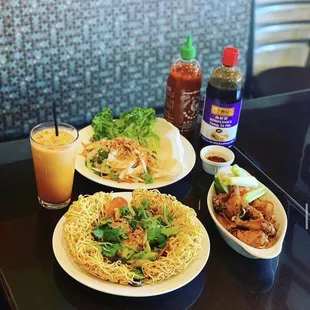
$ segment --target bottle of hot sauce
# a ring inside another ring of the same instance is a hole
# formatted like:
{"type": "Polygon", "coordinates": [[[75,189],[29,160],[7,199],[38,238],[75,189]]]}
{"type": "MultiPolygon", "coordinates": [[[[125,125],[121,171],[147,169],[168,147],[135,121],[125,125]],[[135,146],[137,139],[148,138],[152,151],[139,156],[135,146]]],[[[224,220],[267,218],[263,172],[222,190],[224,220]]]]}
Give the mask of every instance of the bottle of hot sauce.
{"type": "Polygon", "coordinates": [[[167,82],[165,110],[165,119],[178,128],[183,136],[187,137],[191,137],[194,132],[197,120],[200,96],[200,91],[202,83],[202,71],[199,62],[195,60],[196,50],[192,44],[192,40],[191,36],[188,36],[185,44],[181,46],[180,53],[181,58],[175,61],[170,70],[167,82]]]}

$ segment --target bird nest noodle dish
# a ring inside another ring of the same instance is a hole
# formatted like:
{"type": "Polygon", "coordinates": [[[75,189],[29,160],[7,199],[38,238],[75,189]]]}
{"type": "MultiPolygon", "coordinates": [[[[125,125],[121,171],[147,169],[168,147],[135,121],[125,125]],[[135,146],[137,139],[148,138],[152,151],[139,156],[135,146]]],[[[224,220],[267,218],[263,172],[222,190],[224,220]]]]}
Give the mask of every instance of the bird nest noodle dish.
{"type": "Polygon", "coordinates": [[[194,260],[201,249],[202,229],[196,217],[195,211],[179,202],[171,195],[162,194],[157,190],[150,191],[139,189],[133,191],[131,201],[125,200],[121,195],[99,192],[91,196],[79,196],[79,199],[72,204],[65,216],[66,220],[62,231],[66,241],[66,245],[74,260],[80,267],[92,275],[104,280],[125,285],[141,286],[143,284],[153,284],[158,283],[175,275],[186,269],[189,264],[194,260]]]}

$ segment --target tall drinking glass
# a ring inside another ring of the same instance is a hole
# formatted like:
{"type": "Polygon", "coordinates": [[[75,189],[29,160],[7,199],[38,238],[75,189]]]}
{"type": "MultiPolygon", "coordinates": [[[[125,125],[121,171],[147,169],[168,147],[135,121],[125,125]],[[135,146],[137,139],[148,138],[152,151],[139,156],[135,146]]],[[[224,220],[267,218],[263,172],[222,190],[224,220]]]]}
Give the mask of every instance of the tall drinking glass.
{"type": "Polygon", "coordinates": [[[47,209],[60,209],[65,207],[69,204],[71,197],[74,175],[76,156],[77,151],[78,133],[74,127],[65,123],[58,123],[59,135],[56,136],[53,122],[47,122],[38,125],[31,130],[30,135],[30,139],[37,187],[38,199],[40,204],[47,209]]]}

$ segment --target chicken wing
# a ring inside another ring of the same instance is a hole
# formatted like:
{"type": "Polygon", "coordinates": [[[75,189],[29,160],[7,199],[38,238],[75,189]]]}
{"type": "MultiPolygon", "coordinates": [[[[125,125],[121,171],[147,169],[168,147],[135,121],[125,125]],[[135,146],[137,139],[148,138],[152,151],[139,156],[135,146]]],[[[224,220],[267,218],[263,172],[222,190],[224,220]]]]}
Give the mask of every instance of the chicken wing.
{"type": "Polygon", "coordinates": [[[272,237],[276,235],[276,230],[272,224],[267,222],[266,220],[262,219],[251,220],[245,221],[242,220],[237,217],[236,216],[233,220],[238,227],[240,227],[255,231],[259,231],[259,230],[263,231],[267,235],[272,237]]]}
{"type": "Polygon", "coordinates": [[[250,205],[246,205],[245,209],[246,213],[246,216],[247,214],[248,218],[253,219],[264,219],[264,217],[262,213],[263,212],[261,212],[252,206],[250,205]]]}
{"type": "Polygon", "coordinates": [[[219,215],[221,214],[216,214],[216,217],[217,219],[220,223],[225,229],[230,230],[233,226],[234,228],[234,223],[232,226],[232,222],[230,222],[223,214],[219,215]]]}
{"type": "Polygon", "coordinates": [[[274,206],[273,205],[271,202],[264,200],[257,199],[252,202],[252,206],[262,213],[264,217],[267,221],[271,221],[273,217],[274,206]]]}
{"type": "Polygon", "coordinates": [[[232,186],[230,191],[230,195],[225,205],[226,205],[226,209],[223,211],[230,220],[233,216],[238,216],[242,211],[244,207],[244,203],[240,195],[239,186],[233,185],[235,186],[232,186]]]}
{"type": "Polygon", "coordinates": [[[229,197],[229,194],[219,194],[217,195],[212,197],[213,203],[213,204],[215,211],[219,213],[220,212],[227,208],[226,207],[225,203],[226,203],[229,197]]]}
{"type": "Polygon", "coordinates": [[[253,247],[258,248],[263,248],[267,246],[268,244],[268,238],[266,234],[260,230],[254,231],[235,230],[233,233],[238,239],[247,244],[253,247]]]}

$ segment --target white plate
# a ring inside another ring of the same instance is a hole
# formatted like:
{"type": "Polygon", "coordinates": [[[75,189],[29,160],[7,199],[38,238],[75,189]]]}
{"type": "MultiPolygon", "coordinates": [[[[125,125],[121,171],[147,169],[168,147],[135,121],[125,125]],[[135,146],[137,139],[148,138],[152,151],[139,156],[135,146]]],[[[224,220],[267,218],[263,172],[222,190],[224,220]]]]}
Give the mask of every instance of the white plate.
{"type": "Polygon", "coordinates": [[[163,177],[155,180],[153,184],[133,183],[119,183],[115,181],[111,180],[107,180],[102,178],[94,173],[85,166],[85,157],[78,155],[84,150],[81,142],[88,143],[90,139],[93,134],[93,130],[91,126],[88,126],[83,129],[79,131],[79,140],[78,153],[75,167],[77,171],[85,177],[93,181],[103,185],[115,188],[131,190],[139,188],[147,189],[151,189],[163,187],[174,183],[180,180],[186,176],[193,168],[195,164],[196,159],[196,155],[194,150],[192,146],[188,140],[181,136],[181,140],[184,150],[184,158],[183,169],[180,174],[176,177],[163,177]]]}
{"type": "MultiPolygon", "coordinates": [[[[55,228],[52,241],[53,250],[56,258],[61,267],[73,278],[79,282],[93,289],[106,293],[116,295],[132,297],[143,297],[154,296],[167,293],[175,290],[185,285],[195,278],[198,275],[205,265],[208,259],[210,251],[210,243],[208,234],[201,222],[197,218],[197,224],[203,228],[202,249],[196,259],[190,264],[186,270],[158,284],[146,285],[139,287],[125,286],[101,280],[89,274],[78,266],[74,261],[70,254],[66,249],[65,245],[65,241],[62,235],[63,226],[65,221],[65,215],[59,221],[55,228]]],[[[128,192],[113,193],[113,196],[118,197],[120,196],[124,198],[129,202],[132,198],[132,193],[128,192]]]]}

